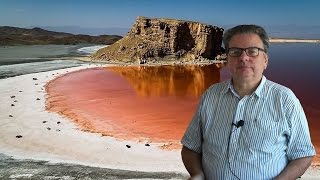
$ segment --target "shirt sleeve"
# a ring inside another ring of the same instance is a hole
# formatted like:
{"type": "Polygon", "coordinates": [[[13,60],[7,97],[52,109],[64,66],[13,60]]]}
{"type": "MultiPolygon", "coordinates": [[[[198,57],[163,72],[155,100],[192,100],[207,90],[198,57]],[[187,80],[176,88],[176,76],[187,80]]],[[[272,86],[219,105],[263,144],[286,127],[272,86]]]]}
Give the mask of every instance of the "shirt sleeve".
{"type": "Polygon", "coordinates": [[[299,101],[296,97],[292,99],[292,105],[288,110],[287,116],[288,120],[291,125],[291,132],[289,136],[287,155],[289,160],[294,160],[300,158],[313,156],[316,154],[315,149],[311,141],[309,129],[307,119],[301,104],[300,103],[299,101]]]}
{"type": "Polygon", "coordinates": [[[202,117],[201,113],[204,99],[205,99],[205,95],[204,94],[201,98],[195,113],[184,135],[181,141],[182,144],[189,149],[200,154],[202,151],[202,142],[203,138],[202,133],[202,117]]]}

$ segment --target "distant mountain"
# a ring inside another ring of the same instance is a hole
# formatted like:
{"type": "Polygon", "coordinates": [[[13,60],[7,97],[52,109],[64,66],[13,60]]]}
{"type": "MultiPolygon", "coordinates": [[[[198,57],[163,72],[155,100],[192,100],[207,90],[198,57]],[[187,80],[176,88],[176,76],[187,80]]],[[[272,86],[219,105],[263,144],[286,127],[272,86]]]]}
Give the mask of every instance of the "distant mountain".
{"type": "Polygon", "coordinates": [[[80,34],[76,35],[69,33],[50,31],[37,27],[30,29],[15,27],[4,26],[0,26],[0,46],[13,45],[25,45],[48,44],[56,44],[60,45],[77,44],[104,44],[108,45],[113,43],[122,38],[121,36],[115,35],[104,35],[96,36],[84,35],[80,34]]]}
{"type": "MultiPolygon", "coordinates": [[[[37,26],[40,27],[40,28],[52,31],[61,32],[65,32],[75,34],[84,34],[88,35],[95,36],[106,34],[111,35],[117,35],[124,36],[130,31],[130,27],[126,28],[115,27],[107,28],[92,28],[88,27],[70,26],[37,26]]],[[[31,26],[29,27],[25,27],[28,28],[33,28],[36,26],[31,26]]]]}
{"type": "Polygon", "coordinates": [[[16,27],[4,26],[0,26],[0,37],[13,35],[17,35],[34,36],[38,37],[41,36],[50,36],[58,38],[70,36],[74,35],[73,34],[69,33],[58,32],[50,31],[35,27],[36,28],[29,29],[16,27]]]}

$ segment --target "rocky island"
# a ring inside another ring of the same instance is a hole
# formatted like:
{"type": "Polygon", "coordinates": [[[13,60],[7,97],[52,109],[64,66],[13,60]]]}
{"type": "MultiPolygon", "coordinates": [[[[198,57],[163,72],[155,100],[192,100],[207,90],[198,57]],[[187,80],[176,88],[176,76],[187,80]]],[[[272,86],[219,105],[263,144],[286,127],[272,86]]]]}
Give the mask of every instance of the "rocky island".
{"type": "Polygon", "coordinates": [[[137,17],[136,21],[126,36],[109,46],[99,50],[90,57],[95,61],[118,62],[128,62],[140,64],[160,62],[170,61],[173,62],[179,61],[194,62],[208,61],[215,59],[218,54],[221,54],[222,37],[224,29],[220,27],[205,24],[197,22],[170,19],[158,18],[137,17]]]}

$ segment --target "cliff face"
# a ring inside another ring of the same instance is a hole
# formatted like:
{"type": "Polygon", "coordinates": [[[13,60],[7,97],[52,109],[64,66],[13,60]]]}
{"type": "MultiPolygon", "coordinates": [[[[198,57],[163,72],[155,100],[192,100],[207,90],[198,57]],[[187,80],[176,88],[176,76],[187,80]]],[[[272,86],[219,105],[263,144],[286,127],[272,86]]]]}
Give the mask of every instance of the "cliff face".
{"type": "Polygon", "coordinates": [[[222,28],[197,22],[168,19],[152,19],[144,17],[138,17],[135,23],[128,34],[114,44],[100,50],[92,56],[93,59],[100,60],[104,60],[145,63],[145,62],[166,60],[164,61],[177,60],[186,60],[188,61],[205,59],[214,59],[218,52],[220,52],[222,40],[223,30],[222,28]]]}

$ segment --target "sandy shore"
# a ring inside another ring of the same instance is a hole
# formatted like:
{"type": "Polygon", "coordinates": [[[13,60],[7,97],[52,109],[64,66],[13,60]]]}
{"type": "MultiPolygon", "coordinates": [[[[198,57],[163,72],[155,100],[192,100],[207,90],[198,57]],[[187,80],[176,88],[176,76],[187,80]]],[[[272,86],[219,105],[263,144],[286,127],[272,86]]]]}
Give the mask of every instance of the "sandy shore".
{"type": "MultiPolygon", "coordinates": [[[[145,146],[145,142],[140,142],[124,140],[117,140],[113,138],[92,133],[80,131],[77,126],[68,119],[56,113],[46,111],[45,104],[46,94],[44,86],[51,80],[66,73],[82,69],[95,67],[98,65],[88,65],[84,66],[53,71],[31,74],[14,77],[6,79],[0,79],[0,152],[18,159],[29,159],[42,160],[59,163],[70,163],[115,169],[150,172],[174,172],[184,174],[188,174],[182,163],[179,150],[174,150],[170,151],[161,149],[156,146],[145,146]]],[[[302,179],[319,179],[320,175],[319,164],[314,164],[305,174],[302,179]]]]}

